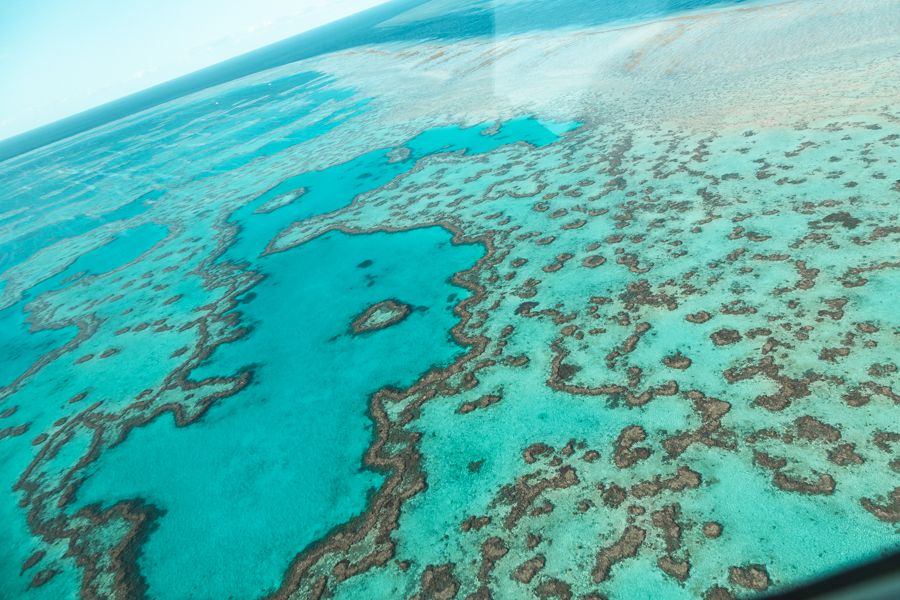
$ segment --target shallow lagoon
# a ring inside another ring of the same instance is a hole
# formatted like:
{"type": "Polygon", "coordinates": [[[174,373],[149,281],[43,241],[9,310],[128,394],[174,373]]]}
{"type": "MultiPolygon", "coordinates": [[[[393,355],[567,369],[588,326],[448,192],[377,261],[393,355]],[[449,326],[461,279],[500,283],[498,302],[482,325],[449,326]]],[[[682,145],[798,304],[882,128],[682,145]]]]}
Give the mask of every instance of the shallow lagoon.
{"type": "Polygon", "coordinates": [[[0,196],[0,353],[0,483],[0,596],[15,598],[425,597],[732,598],[776,590],[897,549],[897,320],[891,302],[897,287],[898,91],[896,5],[805,0],[796,2],[639,4],[631,13],[600,3],[393,3],[376,24],[294,64],[260,59],[259,67],[281,65],[126,116],[70,139],[0,163],[6,187],[0,196]]]}
{"type": "Polygon", "coordinates": [[[456,320],[451,307],[469,292],[453,285],[448,279],[478,261],[483,250],[477,245],[451,246],[448,231],[432,228],[405,233],[331,234],[291,251],[267,257],[261,264],[268,276],[238,301],[241,320],[254,328],[248,336],[219,348],[195,376],[229,373],[259,355],[271,357],[255,367],[253,383],[241,393],[209,411],[198,424],[177,429],[170,417],[161,417],[96,462],[73,508],[92,502],[109,503],[138,496],[165,511],[139,562],[153,598],[181,598],[193,596],[250,597],[274,591],[292,556],[365,508],[366,497],[383,483],[383,476],[365,469],[361,458],[372,441],[371,422],[366,410],[368,397],[383,386],[406,387],[429,368],[447,366],[462,350],[448,334],[456,320]],[[370,305],[394,297],[415,307],[406,319],[390,328],[356,336],[350,330],[350,322],[370,305]]]}

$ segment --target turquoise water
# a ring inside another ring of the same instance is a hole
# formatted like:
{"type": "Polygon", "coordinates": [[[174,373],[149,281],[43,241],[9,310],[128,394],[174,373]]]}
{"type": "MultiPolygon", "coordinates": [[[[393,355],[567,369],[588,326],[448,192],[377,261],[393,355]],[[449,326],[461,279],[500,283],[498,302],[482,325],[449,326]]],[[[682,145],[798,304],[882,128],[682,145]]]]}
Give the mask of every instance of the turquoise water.
{"type": "Polygon", "coordinates": [[[447,366],[462,350],[447,334],[455,320],[451,307],[467,292],[451,284],[448,277],[474,263],[483,253],[479,245],[451,246],[449,232],[431,228],[407,233],[354,236],[333,233],[296,249],[269,257],[262,263],[268,277],[238,301],[242,322],[253,327],[251,334],[218,350],[193,376],[228,374],[263,355],[272,357],[255,368],[253,382],[245,391],[213,408],[194,426],[178,429],[168,416],[138,430],[94,465],[73,509],[92,502],[109,503],[138,496],[165,511],[140,560],[152,598],[220,597],[253,597],[274,591],[293,555],[364,509],[367,496],[383,482],[383,475],[365,469],[360,460],[372,438],[367,399],[382,386],[406,387],[430,367],[447,366]],[[350,334],[349,323],[368,306],[386,298],[398,298],[416,308],[406,321],[364,337],[350,334]],[[137,480],[129,475],[137,472],[148,474],[137,480]],[[188,544],[192,553],[180,552],[188,544]]]}
{"type": "MultiPolygon", "coordinates": [[[[627,3],[574,0],[535,1],[494,3],[488,0],[474,0],[457,3],[442,3],[425,19],[406,24],[384,25],[409,11],[429,4],[429,0],[393,0],[358,14],[150,89],[7,140],[0,141],[0,161],[215,85],[222,84],[267,69],[331,52],[373,44],[407,40],[415,42],[437,38],[462,39],[494,35],[500,30],[511,34],[560,27],[593,26],[651,18],[684,11],[746,3],[751,0],[633,0],[627,3]]],[[[253,87],[244,87],[247,92],[254,93],[253,87]]]]}
{"type": "Polygon", "coordinates": [[[896,11],[891,2],[491,2],[394,2],[355,20],[263,51],[72,126],[86,132],[0,163],[0,547],[0,598],[431,598],[728,599],[775,592],[898,549],[899,372],[896,310],[900,128],[896,11]]]}
{"type": "MultiPolygon", "coordinates": [[[[365,509],[368,499],[384,481],[385,473],[364,466],[362,458],[373,437],[367,399],[383,386],[406,387],[427,370],[448,366],[465,349],[448,334],[458,319],[453,307],[471,293],[450,281],[452,274],[469,269],[485,253],[480,243],[451,244],[451,233],[439,226],[405,233],[331,234],[293,251],[262,256],[270,239],[289,224],[348,205],[357,195],[378,188],[413,168],[419,160],[434,154],[478,155],[512,143],[547,145],[578,124],[554,124],[523,117],[486,134],[487,126],[433,128],[403,143],[403,160],[392,159],[391,148],[376,150],[324,170],[298,172],[231,212],[227,222],[238,229],[217,263],[221,269],[252,265],[241,293],[231,292],[236,307],[223,313],[232,339],[192,369],[183,387],[240,374],[253,374],[247,388],[188,428],[179,427],[165,414],[153,419],[77,476],[86,478],[64,513],[72,518],[139,500],[159,511],[138,566],[142,588],[153,597],[250,597],[275,591],[292,557],[365,509]],[[353,335],[349,324],[371,304],[398,297],[414,309],[403,322],[373,334],[353,335]],[[303,189],[300,199],[261,211],[276,195],[303,189]],[[222,552],[235,557],[222,578],[222,552]],[[294,493],[271,494],[275,485],[293,488],[294,493]],[[250,358],[272,353],[281,359],[262,362],[250,358]],[[209,491],[215,489],[221,505],[209,506],[209,491]],[[230,521],[235,523],[210,536],[215,525],[230,521]],[[188,542],[196,548],[190,555],[178,551],[188,542]]],[[[25,267],[53,243],[101,244],[46,275],[41,271],[1,313],[8,323],[3,372],[5,382],[69,393],[58,413],[78,415],[80,403],[108,403],[117,395],[142,397],[144,377],[131,377],[130,370],[169,351],[172,360],[188,349],[156,340],[138,351],[110,380],[107,368],[88,375],[89,386],[67,376],[67,370],[105,357],[106,350],[65,358],[88,324],[57,314],[36,329],[29,312],[38,298],[42,303],[79,286],[83,304],[58,304],[65,313],[108,303],[98,316],[115,356],[124,356],[121,340],[141,329],[158,335],[172,328],[158,307],[153,330],[145,320],[126,326],[135,308],[143,312],[161,303],[133,297],[129,290],[169,288],[180,269],[143,266],[178,259],[170,251],[144,256],[169,234],[165,213],[148,222],[148,215],[167,208],[165,192],[155,190],[98,217],[76,216],[9,241],[6,266],[25,267]]],[[[324,134],[357,115],[364,104],[347,91],[321,91],[327,81],[315,73],[284,77],[267,95],[303,90],[301,106],[282,113],[282,119],[308,123],[284,137],[222,161],[219,147],[210,148],[211,169],[176,175],[198,184],[324,134]],[[313,114],[328,105],[338,105],[332,114],[313,114]]],[[[255,95],[253,87],[192,104],[188,116],[174,112],[161,132],[170,142],[206,131],[211,103],[230,116],[255,95]]],[[[17,406],[13,418],[31,426],[8,440],[17,440],[5,480],[13,484],[33,453],[25,450],[29,436],[52,411],[34,402],[17,406]]],[[[58,556],[50,583],[31,588],[41,598],[69,595],[56,586],[75,576],[74,565],[58,556]]],[[[21,527],[7,532],[20,542],[9,547],[8,565],[23,565],[36,547],[31,533],[21,527]]],[[[267,131],[281,129],[283,123],[264,119],[228,134],[237,149],[267,131]]],[[[157,178],[163,175],[149,166],[161,158],[136,147],[130,157],[115,157],[117,162],[135,161],[135,171],[157,178]]],[[[179,304],[209,293],[194,286],[186,293],[166,292],[164,306],[177,313],[179,304]]],[[[73,465],[86,447],[66,438],[56,462],[64,469],[67,448],[73,465]]],[[[27,586],[37,570],[3,576],[27,586]]],[[[74,185],[102,184],[108,173],[74,185]]],[[[184,241],[187,233],[179,222],[173,235],[184,241]]],[[[26,397],[13,386],[11,398],[26,397]]],[[[100,544],[116,544],[115,536],[100,544]]]]}
{"type": "MultiPolygon", "coordinates": [[[[152,224],[145,224],[123,232],[102,246],[79,256],[62,272],[31,287],[22,299],[0,311],[0,328],[8,334],[0,348],[5,360],[0,364],[0,386],[8,386],[20,375],[43,356],[59,348],[75,336],[74,327],[32,330],[33,326],[29,319],[29,303],[42,295],[68,286],[85,277],[99,276],[112,271],[138,258],[166,236],[166,229],[152,224]]],[[[64,229],[62,233],[54,226],[52,235],[63,236],[72,233],[73,229],[64,229]]],[[[125,211],[115,211],[120,216],[125,211]]]]}
{"type": "Polygon", "coordinates": [[[347,205],[358,195],[381,187],[412,168],[418,161],[427,156],[442,153],[478,154],[488,152],[505,144],[521,142],[541,146],[551,143],[559,137],[555,130],[561,133],[575,128],[578,124],[560,124],[542,123],[535,119],[525,118],[507,122],[493,135],[484,135],[486,125],[463,128],[454,126],[426,130],[402,146],[407,152],[402,160],[392,160],[389,148],[382,148],[320,171],[305,172],[288,177],[266,191],[237,211],[232,218],[236,220],[247,219],[250,225],[242,228],[235,244],[228,248],[226,255],[229,260],[241,261],[263,253],[275,235],[293,223],[331,212],[347,205]],[[277,202],[276,206],[268,208],[270,202],[277,202]]]}

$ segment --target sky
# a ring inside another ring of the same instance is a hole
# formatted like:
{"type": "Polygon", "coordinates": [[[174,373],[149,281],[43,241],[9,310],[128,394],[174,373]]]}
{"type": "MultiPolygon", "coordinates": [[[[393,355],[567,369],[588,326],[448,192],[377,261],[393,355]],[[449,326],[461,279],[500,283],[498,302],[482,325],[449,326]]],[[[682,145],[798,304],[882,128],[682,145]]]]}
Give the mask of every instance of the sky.
{"type": "Polygon", "coordinates": [[[373,0],[0,0],[0,139],[4,139],[169,80],[385,2],[373,0]]]}

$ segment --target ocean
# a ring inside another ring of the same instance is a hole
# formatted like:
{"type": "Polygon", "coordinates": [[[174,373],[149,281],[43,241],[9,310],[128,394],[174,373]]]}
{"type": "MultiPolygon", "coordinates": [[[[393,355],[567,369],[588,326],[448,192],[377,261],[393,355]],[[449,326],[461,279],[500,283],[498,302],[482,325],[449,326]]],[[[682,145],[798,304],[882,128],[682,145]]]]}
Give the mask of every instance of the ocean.
{"type": "Polygon", "coordinates": [[[900,169],[900,14],[894,1],[632,2],[434,0],[392,3],[0,144],[0,540],[0,598],[435,598],[728,599],[783,590],[898,549],[900,378],[896,364],[900,169]]]}

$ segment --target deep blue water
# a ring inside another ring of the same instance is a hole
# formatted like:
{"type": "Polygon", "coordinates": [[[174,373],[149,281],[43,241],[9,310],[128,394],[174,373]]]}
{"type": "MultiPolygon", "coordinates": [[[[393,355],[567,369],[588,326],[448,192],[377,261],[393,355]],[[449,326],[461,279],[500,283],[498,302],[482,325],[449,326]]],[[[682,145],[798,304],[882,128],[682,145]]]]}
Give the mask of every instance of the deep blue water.
{"type": "Polygon", "coordinates": [[[384,22],[411,9],[426,4],[428,0],[394,0],[385,4],[182,77],[0,142],[0,161],[197,91],[267,69],[327,53],[369,44],[434,39],[457,39],[504,34],[578,26],[594,26],[613,22],[645,19],[667,14],[713,6],[746,3],[754,0],[632,0],[628,2],[583,0],[534,0],[495,7],[490,0],[466,3],[467,9],[428,20],[390,27],[383,26],[384,22]]]}

